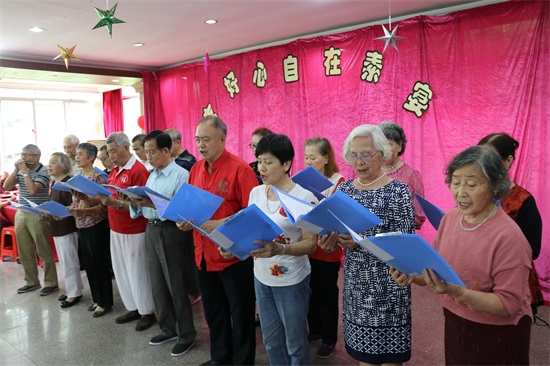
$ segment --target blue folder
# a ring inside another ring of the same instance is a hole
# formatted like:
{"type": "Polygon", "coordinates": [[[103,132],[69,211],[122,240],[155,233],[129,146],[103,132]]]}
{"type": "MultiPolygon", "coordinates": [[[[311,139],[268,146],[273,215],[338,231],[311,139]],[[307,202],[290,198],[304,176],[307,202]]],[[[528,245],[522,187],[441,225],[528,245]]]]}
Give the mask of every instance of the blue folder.
{"type": "Polygon", "coordinates": [[[161,217],[170,220],[177,222],[182,222],[182,217],[188,220],[193,219],[196,225],[200,225],[209,220],[223,202],[223,198],[194,186],[184,182],[171,200],[167,200],[150,193],[146,192],[152,201],[161,217]]]}
{"type": "Polygon", "coordinates": [[[428,243],[420,236],[416,234],[380,234],[373,237],[366,238],[358,243],[363,247],[370,251],[380,259],[389,265],[410,276],[415,276],[422,275],[422,269],[431,269],[435,271],[440,278],[446,282],[465,287],[463,282],[451,267],[439,253],[428,243]]]}
{"type": "Polygon", "coordinates": [[[381,223],[383,221],[366,208],[342,192],[338,191],[316,205],[301,200],[275,188],[273,188],[291,223],[305,230],[318,235],[324,235],[336,231],[340,233],[347,233],[346,225],[357,232],[363,232],[381,223]]]}
{"type": "Polygon", "coordinates": [[[440,208],[436,206],[422,197],[415,193],[414,195],[418,201],[428,220],[436,230],[438,230],[441,220],[446,213],[440,208]]]}
{"type": "Polygon", "coordinates": [[[100,173],[104,177],[107,182],[108,180],[108,178],[109,174],[97,167],[94,167],[95,170],[100,173]]]}
{"type": "Polygon", "coordinates": [[[42,215],[44,214],[37,210],[33,207],[26,206],[22,204],[12,201],[10,201],[10,205],[15,208],[20,210],[35,214],[40,216],[44,216],[42,215]]]}
{"type": "Polygon", "coordinates": [[[313,193],[319,201],[324,200],[322,199],[327,198],[321,193],[325,190],[333,186],[333,183],[319,172],[312,166],[309,166],[304,169],[291,177],[292,181],[296,183],[305,189],[313,193]]]}
{"type": "Polygon", "coordinates": [[[86,178],[79,174],[65,182],[65,185],[79,192],[92,197],[97,197],[98,193],[103,195],[108,196],[112,195],[112,192],[100,185],[86,178]]]}
{"type": "Polygon", "coordinates": [[[104,187],[113,189],[133,199],[140,197],[148,197],[147,193],[153,194],[165,200],[169,200],[171,199],[157,192],[146,186],[134,186],[125,188],[121,188],[113,185],[107,184],[103,184],[104,187]]]}
{"type": "Polygon", "coordinates": [[[49,201],[47,202],[39,205],[35,207],[36,210],[40,212],[59,217],[66,217],[71,216],[71,215],[67,207],[55,201],[49,201]]]}
{"type": "Polygon", "coordinates": [[[58,190],[71,193],[71,188],[68,186],[63,182],[56,182],[52,187],[52,189],[58,190]]]}
{"type": "Polygon", "coordinates": [[[195,224],[191,223],[187,220],[180,218],[185,222],[189,223],[203,235],[207,237],[223,249],[230,252],[241,260],[244,260],[250,256],[250,251],[263,247],[261,245],[252,243],[256,240],[272,241],[284,231],[277,225],[262,211],[254,204],[253,204],[238,213],[218,227],[210,234],[201,229],[195,224]]]}

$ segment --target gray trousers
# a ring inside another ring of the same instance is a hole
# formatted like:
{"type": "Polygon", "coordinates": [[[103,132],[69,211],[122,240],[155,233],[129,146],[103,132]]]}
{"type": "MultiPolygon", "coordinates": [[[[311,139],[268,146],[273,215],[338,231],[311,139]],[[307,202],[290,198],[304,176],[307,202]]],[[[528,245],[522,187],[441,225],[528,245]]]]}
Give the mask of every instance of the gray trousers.
{"type": "Polygon", "coordinates": [[[166,222],[156,226],[148,224],[146,231],[145,241],[147,258],[150,274],[153,297],[157,313],[157,319],[163,335],[168,336],[178,336],[178,343],[186,344],[191,343],[195,340],[196,332],[193,321],[192,309],[188,295],[189,289],[189,271],[194,269],[188,268],[183,264],[191,262],[186,258],[191,252],[184,247],[192,244],[190,234],[179,230],[173,222],[166,222]]]}

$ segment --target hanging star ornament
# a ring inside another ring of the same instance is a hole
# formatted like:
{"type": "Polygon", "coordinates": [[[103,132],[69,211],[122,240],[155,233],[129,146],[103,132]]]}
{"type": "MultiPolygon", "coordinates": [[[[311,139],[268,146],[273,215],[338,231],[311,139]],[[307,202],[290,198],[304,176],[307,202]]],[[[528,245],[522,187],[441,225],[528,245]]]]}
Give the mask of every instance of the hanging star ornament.
{"type": "Polygon", "coordinates": [[[72,59],[77,60],[81,60],[73,54],[75,47],[76,49],[76,45],[74,45],[70,48],[65,48],[58,44],[57,46],[61,54],[60,54],[53,59],[56,60],[60,58],[64,60],[66,67],[67,71],[68,70],[71,58],[72,59]]]}
{"type": "Polygon", "coordinates": [[[119,19],[114,16],[118,3],[116,3],[110,10],[106,11],[99,9],[95,7],[94,8],[101,20],[98,22],[92,30],[102,27],[107,27],[108,32],[112,39],[112,28],[113,24],[125,23],[125,21],[119,19]]]}
{"type": "Polygon", "coordinates": [[[383,50],[383,54],[384,52],[389,44],[390,44],[399,52],[396,41],[399,40],[406,38],[404,37],[398,36],[397,37],[396,32],[398,28],[398,25],[396,25],[392,32],[391,27],[391,23],[389,25],[390,31],[387,30],[383,24],[382,27],[384,31],[384,36],[376,38],[374,39],[377,40],[381,40],[385,41],[385,45],[383,50]]]}

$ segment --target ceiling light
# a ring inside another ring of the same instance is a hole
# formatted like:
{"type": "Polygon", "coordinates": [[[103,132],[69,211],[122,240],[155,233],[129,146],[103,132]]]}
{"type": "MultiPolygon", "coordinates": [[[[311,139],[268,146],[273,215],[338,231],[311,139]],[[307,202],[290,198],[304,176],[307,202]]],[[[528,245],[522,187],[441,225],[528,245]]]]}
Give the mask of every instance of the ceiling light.
{"type": "Polygon", "coordinates": [[[113,82],[117,83],[121,81],[118,79],[112,79],[112,83],[113,82]]]}
{"type": "Polygon", "coordinates": [[[43,32],[44,30],[45,29],[35,26],[31,28],[28,29],[31,31],[37,33],[43,32]]]}
{"type": "Polygon", "coordinates": [[[52,78],[53,79],[57,78],[57,75],[52,75],[54,74],[48,76],[50,77],[48,78],[52,78]]]}
{"type": "Polygon", "coordinates": [[[213,24],[217,23],[217,20],[213,19],[208,19],[204,21],[205,23],[210,25],[213,24]]]}
{"type": "Polygon", "coordinates": [[[140,47],[145,45],[146,44],[139,42],[133,43],[133,46],[136,47],[140,47]]]}

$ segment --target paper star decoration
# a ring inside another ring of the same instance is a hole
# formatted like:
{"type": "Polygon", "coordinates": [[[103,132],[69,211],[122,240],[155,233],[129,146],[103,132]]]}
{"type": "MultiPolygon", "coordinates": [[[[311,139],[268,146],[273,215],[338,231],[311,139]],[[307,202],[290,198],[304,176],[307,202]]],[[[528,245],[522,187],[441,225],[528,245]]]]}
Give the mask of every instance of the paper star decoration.
{"type": "Polygon", "coordinates": [[[101,20],[98,22],[92,30],[102,27],[107,27],[108,32],[112,39],[112,28],[113,24],[124,23],[126,22],[119,19],[114,16],[118,3],[116,3],[110,10],[106,11],[99,9],[95,7],[94,8],[101,20]]]}
{"type": "MultiPolygon", "coordinates": [[[[381,37],[375,38],[375,40],[382,40],[386,42],[383,50],[383,54],[384,52],[389,44],[390,44],[399,52],[396,41],[402,39],[406,38],[405,37],[397,36],[396,33],[398,26],[394,26],[396,27],[391,32],[386,29],[384,25],[382,25],[384,32],[385,35],[381,37]]],[[[390,31],[391,29],[391,24],[390,26],[390,31]]]]}
{"type": "Polygon", "coordinates": [[[67,71],[68,70],[70,62],[71,59],[78,60],[80,59],[73,54],[75,47],[76,49],[76,45],[74,45],[70,48],[65,48],[58,44],[57,46],[61,54],[54,58],[55,61],[59,58],[63,58],[63,59],[65,63],[67,71]]]}

